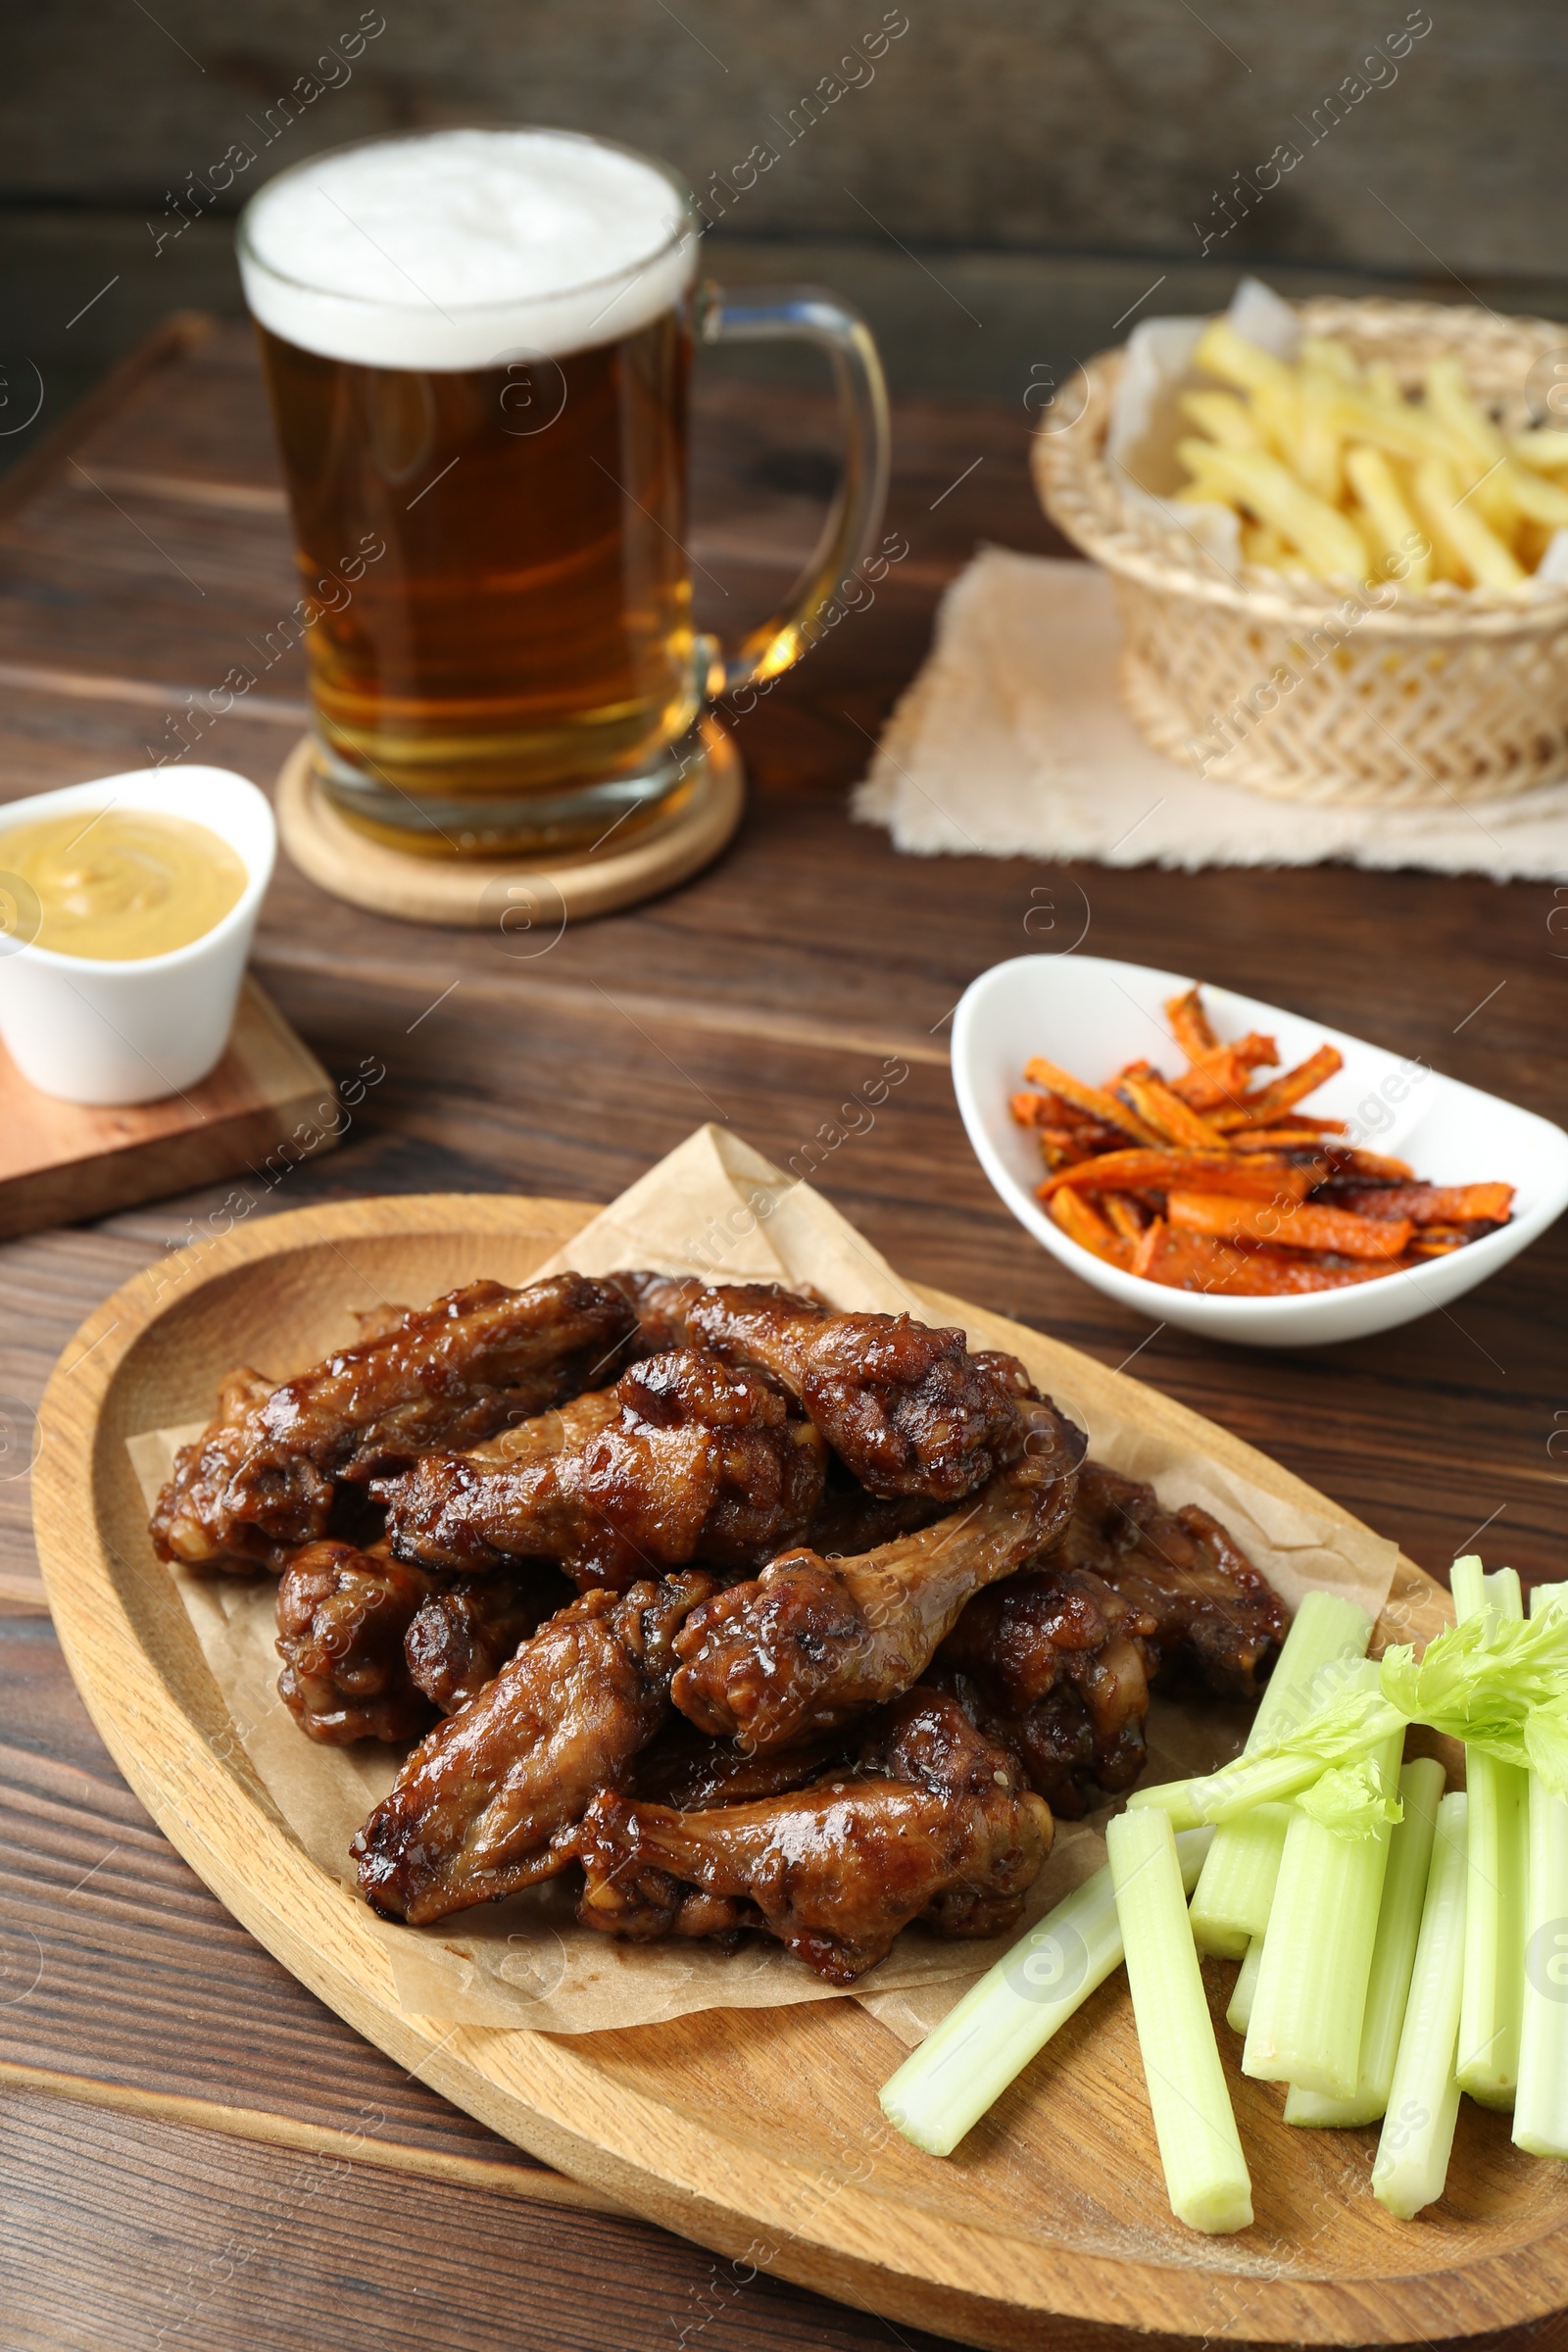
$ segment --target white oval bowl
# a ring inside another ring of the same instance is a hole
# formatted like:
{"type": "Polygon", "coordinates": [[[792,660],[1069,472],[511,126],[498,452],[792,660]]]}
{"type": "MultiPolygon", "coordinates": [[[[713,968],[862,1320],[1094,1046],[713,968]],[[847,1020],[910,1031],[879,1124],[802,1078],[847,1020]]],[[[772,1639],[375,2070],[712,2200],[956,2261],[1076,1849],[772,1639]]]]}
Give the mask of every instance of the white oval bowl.
{"type": "Polygon", "coordinates": [[[1295,1066],[1325,1041],[1340,1048],[1345,1067],[1311,1097],[1311,1108],[1349,1122],[1348,1141],[1407,1160],[1420,1178],[1444,1185],[1501,1180],[1516,1188],[1511,1223],[1427,1265],[1340,1290],[1276,1298],[1210,1296],[1152,1283],[1098,1258],[1057,1228],[1035,1196],[1045,1171],[1034,1134],[1013,1122],[1008,1103],[1032,1055],[1042,1054],[1089,1084],[1102,1085],[1124,1064],[1142,1056],[1171,1072],[1181,1064],[1161,1009],[1166,999],[1193,986],[1191,978],[1127,962],[1076,955],[1021,956],[991,968],[968,988],[956,1012],[952,1046],[954,1086],[968,1138],[991,1183],[1020,1223],[1061,1263],[1104,1295],[1154,1320],[1216,1339],[1272,1347],[1325,1345],[1387,1331],[1450,1304],[1515,1257],[1568,1207],[1568,1133],[1524,1109],[1323,1024],[1203,983],[1203,1002],[1218,1037],[1229,1040],[1255,1028],[1277,1039],[1283,1068],[1295,1066]]]}
{"type": "Polygon", "coordinates": [[[203,823],[235,851],[247,867],[248,881],[234,907],[199,939],[163,955],[120,961],[74,956],[29,944],[0,944],[0,1036],[23,1076],[41,1093],[89,1105],[124,1105],[167,1098],[198,1083],[212,1071],[225,1050],[261,901],[272,871],[276,830],[267,798],[243,776],[214,766],[193,766],[174,771],[130,771],[0,806],[0,876],[6,871],[5,834],[21,823],[113,807],[155,811],[203,823]]]}

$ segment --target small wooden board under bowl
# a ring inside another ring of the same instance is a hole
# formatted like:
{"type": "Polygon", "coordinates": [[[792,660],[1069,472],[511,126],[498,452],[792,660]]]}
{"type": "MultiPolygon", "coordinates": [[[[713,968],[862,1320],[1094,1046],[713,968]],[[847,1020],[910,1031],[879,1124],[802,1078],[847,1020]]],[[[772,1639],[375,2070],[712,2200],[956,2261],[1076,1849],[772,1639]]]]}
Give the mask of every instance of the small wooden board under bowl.
{"type": "Polygon", "coordinates": [[[719,720],[710,713],[700,724],[700,751],[668,806],[651,820],[611,825],[601,842],[583,852],[541,859],[420,855],[396,849],[354,824],[335,808],[318,781],[311,740],[303,737],[283,764],[278,778],[277,819],[283,843],[296,865],[320,887],[341,899],[397,919],[455,927],[499,929],[514,941],[519,954],[543,952],[567,924],[640,904],[690,879],[714,859],[733,838],[745,808],[744,772],[739,754],[719,720]]]}
{"type": "Polygon", "coordinates": [[[338,1100],[331,1080],[254,979],[244,980],[228,1048],[212,1074],[185,1093],[147,1104],[87,1107],[41,1094],[24,1080],[0,1046],[0,1239],[103,1215],[219,1181],[261,1162],[307,1121],[317,1137],[310,1150],[330,1149],[338,1100]]]}
{"type": "MultiPolygon", "coordinates": [[[[1219,2036],[1254,2180],[1255,2227],[1229,2239],[1194,2235],[1171,2217],[1163,2189],[1129,2006],[1119,1976],[1099,1990],[949,2161],[928,2158],[885,2131],[876,2098],[903,2046],[852,1999],[692,2015],[671,2024],[573,2037],[452,2026],[400,2011],[365,1910],[349,1890],[310,1861],[252,1771],[168,1571],[153,1558],[126,1438],[204,1415],[219,1376],[239,1361],[301,1368],[341,1337],[351,1309],[382,1297],[422,1299],[482,1275],[522,1282],[592,1215],[578,1202],[437,1195],[311,1207],[247,1226],[127,1285],[81,1326],[45,1394],[35,1489],[38,1545],[54,1618],[78,1686],[110,1750],[161,1829],[254,1936],[354,2028],[500,2133],[631,2209],[734,2260],[737,2285],[759,2266],[897,2321],[987,2346],[1075,2352],[1134,2329],[1160,2343],[1413,2345],[1533,2323],[1568,2303],[1568,2170],[1514,2151],[1505,2118],[1463,2105],[1446,2197],[1415,2224],[1394,2222],[1368,2193],[1375,2132],[1288,2131],[1279,2089],[1241,2077],[1233,2036],[1219,2036]]],[[[1084,1407],[1166,1431],[1274,1493],[1350,1518],[1266,1457],[1153,1391],[1036,1333],[924,1291],[934,1321],[961,1319],[1084,1407]]],[[[1401,1558],[1381,1636],[1423,1640],[1451,1614],[1440,1587],[1401,1558]]],[[[1231,1971],[1206,1964],[1216,2007],[1223,2009],[1231,1971]]]]}

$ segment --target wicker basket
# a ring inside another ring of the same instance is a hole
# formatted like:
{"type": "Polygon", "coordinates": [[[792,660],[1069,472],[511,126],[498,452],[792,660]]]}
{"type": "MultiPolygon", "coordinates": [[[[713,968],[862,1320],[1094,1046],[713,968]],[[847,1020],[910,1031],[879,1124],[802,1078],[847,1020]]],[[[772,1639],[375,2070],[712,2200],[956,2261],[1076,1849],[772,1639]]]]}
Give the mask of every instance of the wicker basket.
{"type": "MultiPolygon", "coordinates": [[[[1064,534],[1110,572],[1123,625],[1120,691],[1130,717],[1154,748],[1218,780],[1281,799],[1409,808],[1502,799],[1568,775],[1568,585],[1541,581],[1523,599],[1441,582],[1420,598],[1376,604],[1245,564],[1231,572],[1179,528],[1122,499],[1102,452],[1122,354],[1114,351],[1087,365],[1087,405],[1068,428],[1037,433],[1031,458],[1041,502],[1064,534]]],[[[1343,338],[1361,360],[1386,359],[1411,389],[1432,357],[1458,352],[1474,394],[1510,429],[1529,423],[1525,380],[1535,362],[1568,343],[1564,326],[1464,307],[1319,298],[1298,307],[1304,331],[1343,338]]]]}

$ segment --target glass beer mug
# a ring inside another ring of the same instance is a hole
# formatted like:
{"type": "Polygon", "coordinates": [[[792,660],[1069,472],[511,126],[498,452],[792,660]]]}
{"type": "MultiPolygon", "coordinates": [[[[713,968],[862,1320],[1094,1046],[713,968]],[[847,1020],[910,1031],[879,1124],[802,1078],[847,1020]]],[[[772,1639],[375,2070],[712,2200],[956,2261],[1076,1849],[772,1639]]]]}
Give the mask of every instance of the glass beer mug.
{"type": "Polygon", "coordinates": [[[869,330],[852,310],[813,288],[726,291],[696,279],[702,223],[689,189],[666,166],[607,140],[552,130],[441,130],[361,143],[297,165],[261,188],[242,214],[237,241],[247,301],[257,323],[293,517],[318,773],[337,808],[397,846],[442,856],[566,851],[665,805],[689,769],[705,704],[787,668],[810,643],[816,615],[867,549],[881,517],[889,464],[886,393],[869,330]],[[688,385],[693,343],[789,337],[823,347],[837,383],[846,442],[844,476],[820,542],[788,607],[730,648],[694,628],[686,535],[688,385]]]}

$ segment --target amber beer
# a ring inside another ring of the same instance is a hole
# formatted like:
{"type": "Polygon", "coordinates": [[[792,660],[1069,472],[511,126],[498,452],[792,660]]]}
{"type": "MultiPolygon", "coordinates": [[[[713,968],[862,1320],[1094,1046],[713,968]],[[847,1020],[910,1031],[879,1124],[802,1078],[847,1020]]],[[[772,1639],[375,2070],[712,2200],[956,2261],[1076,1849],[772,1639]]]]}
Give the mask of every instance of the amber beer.
{"type": "Polygon", "coordinates": [[[524,823],[559,840],[612,819],[620,780],[640,778],[691,722],[700,703],[684,540],[693,223],[679,184],[638,157],[567,134],[458,132],[364,146],[285,175],[263,192],[244,222],[241,253],[288,483],[300,571],[308,597],[347,546],[385,546],[352,589],[305,634],[319,758],[327,779],[358,812],[431,833],[431,847],[479,847],[524,823]],[[446,365],[482,349],[483,365],[446,365]]]}
{"type": "Polygon", "coordinates": [[[693,629],[686,537],[686,433],[700,220],[688,189],[665,166],[611,143],[564,131],[446,130],[364,143],[301,164],[259,190],[239,223],[239,264],[262,348],[296,531],[318,771],[342,809],[405,847],[464,855],[579,845],[672,798],[715,727],[693,728],[706,696],[779,673],[804,651],[879,523],[887,471],[886,401],[865,322],[818,288],[703,292],[703,339],[807,338],[830,353],[846,426],[846,466],[834,515],[789,605],[728,652],[693,629]],[[343,549],[378,550],[344,590],[343,549]]]}

